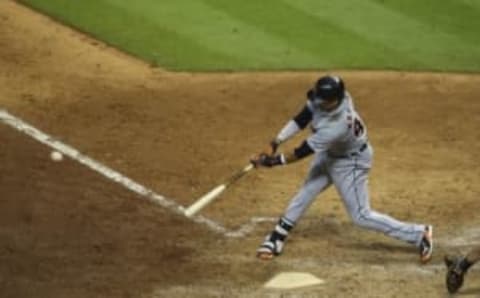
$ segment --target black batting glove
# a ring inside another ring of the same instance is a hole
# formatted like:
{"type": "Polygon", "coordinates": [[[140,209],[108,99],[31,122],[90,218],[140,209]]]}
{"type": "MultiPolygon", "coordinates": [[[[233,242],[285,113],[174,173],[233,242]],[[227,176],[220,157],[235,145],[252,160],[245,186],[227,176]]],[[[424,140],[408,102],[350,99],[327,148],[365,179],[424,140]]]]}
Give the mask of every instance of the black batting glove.
{"type": "Polygon", "coordinates": [[[286,163],[283,154],[278,155],[274,155],[260,154],[257,158],[251,161],[256,167],[262,166],[263,167],[267,167],[269,168],[280,165],[284,165],[286,163]]]}

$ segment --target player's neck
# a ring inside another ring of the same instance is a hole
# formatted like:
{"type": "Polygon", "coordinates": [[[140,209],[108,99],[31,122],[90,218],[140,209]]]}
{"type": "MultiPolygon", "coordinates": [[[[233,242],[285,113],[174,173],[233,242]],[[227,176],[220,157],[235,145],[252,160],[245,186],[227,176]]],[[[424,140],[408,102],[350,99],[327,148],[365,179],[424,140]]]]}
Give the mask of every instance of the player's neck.
{"type": "Polygon", "coordinates": [[[322,110],[329,113],[334,111],[341,105],[342,101],[340,100],[336,100],[326,104],[324,105],[326,106],[322,106],[322,110]]]}

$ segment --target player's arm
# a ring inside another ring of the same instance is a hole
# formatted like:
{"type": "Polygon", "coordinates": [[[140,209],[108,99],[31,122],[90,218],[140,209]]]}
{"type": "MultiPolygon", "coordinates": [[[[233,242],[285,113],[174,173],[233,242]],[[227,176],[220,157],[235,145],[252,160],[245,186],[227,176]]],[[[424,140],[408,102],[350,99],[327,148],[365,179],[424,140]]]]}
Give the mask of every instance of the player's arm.
{"type": "Polygon", "coordinates": [[[270,155],[275,154],[279,146],[283,143],[290,139],[294,136],[300,131],[304,129],[311,121],[313,116],[312,112],[310,108],[307,104],[296,116],[289,121],[287,123],[280,131],[276,137],[271,141],[269,150],[263,153],[270,155]]]}
{"type": "Polygon", "coordinates": [[[306,140],[301,145],[292,151],[291,152],[273,155],[261,154],[258,159],[251,161],[255,166],[272,167],[279,165],[284,165],[296,162],[314,153],[314,150],[310,146],[306,140]]]}
{"type": "Polygon", "coordinates": [[[331,145],[340,135],[336,132],[331,130],[325,129],[319,129],[299,146],[291,152],[283,153],[284,154],[269,155],[265,154],[260,156],[257,160],[252,160],[255,166],[272,167],[280,165],[284,165],[296,162],[314,153],[322,152],[328,150],[331,145]]]}
{"type": "Polygon", "coordinates": [[[307,143],[309,142],[305,141],[303,143],[292,151],[284,154],[284,158],[285,164],[293,163],[311,155],[315,152],[313,148],[307,143]]]}

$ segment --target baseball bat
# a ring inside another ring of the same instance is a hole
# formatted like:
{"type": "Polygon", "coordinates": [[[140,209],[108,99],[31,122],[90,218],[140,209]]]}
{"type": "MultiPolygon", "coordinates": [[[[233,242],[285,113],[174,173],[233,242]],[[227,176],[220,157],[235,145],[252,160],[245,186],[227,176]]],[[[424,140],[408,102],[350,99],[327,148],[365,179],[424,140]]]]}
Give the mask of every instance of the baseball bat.
{"type": "Polygon", "coordinates": [[[197,213],[209,204],[224,192],[229,186],[237,181],[242,177],[249,172],[254,168],[253,164],[249,164],[241,170],[237,172],[233,175],[224,183],[217,186],[209,192],[204,195],[186,209],[185,210],[185,214],[187,217],[191,217],[197,213]]]}

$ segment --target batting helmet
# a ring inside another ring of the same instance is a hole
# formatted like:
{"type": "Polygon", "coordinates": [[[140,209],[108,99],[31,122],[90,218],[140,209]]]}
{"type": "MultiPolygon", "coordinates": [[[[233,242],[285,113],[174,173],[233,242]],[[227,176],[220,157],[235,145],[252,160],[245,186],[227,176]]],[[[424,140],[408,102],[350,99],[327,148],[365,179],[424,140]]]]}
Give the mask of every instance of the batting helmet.
{"type": "Polygon", "coordinates": [[[308,91],[307,96],[311,101],[318,100],[332,100],[337,99],[342,100],[345,95],[345,88],[343,80],[339,77],[335,76],[324,76],[319,79],[316,83],[313,89],[308,91]]]}

